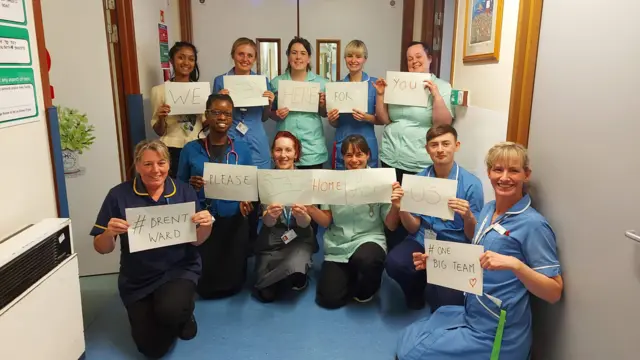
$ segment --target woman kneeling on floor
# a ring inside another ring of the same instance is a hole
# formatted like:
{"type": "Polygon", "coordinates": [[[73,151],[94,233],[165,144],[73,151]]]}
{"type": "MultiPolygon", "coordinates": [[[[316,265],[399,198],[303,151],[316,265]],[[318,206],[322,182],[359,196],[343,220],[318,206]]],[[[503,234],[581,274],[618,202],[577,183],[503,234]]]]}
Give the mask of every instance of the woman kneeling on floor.
{"type": "Polygon", "coordinates": [[[133,339],[139,351],[147,357],[160,358],[168,352],[178,337],[188,341],[196,336],[197,326],[193,315],[196,284],[201,274],[201,261],[196,246],[208,239],[213,221],[208,211],[201,211],[195,191],[185,183],[169,178],[170,156],[166,145],[157,140],[152,142],[142,141],[135,149],[135,164],[138,175],[131,181],[124,182],[111,189],[104,200],[91,234],[94,238],[94,248],[101,254],[111,253],[115,248],[116,236],[120,237],[120,269],[118,284],[120,296],[127,310],[133,339]],[[185,203],[194,202],[196,211],[191,220],[197,227],[197,238],[192,242],[130,253],[128,231],[130,224],[126,220],[125,209],[132,208],[185,203]]]}
{"type": "MultiPolygon", "coordinates": [[[[309,213],[314,221],[327,229],[324,234],[324,251],[325,257],[322,267],[316,295],[316,303],[322,307],[332,309],[343,307],[351,298],[359,302],[366,302],[372,299],[380,286],[386,253],[385,225],[391,230],[395,229],[399,222],[400,203],[404,193],[398,182],[392,185],[391,203],[384,203],[353,205],[322,205],[322,210],[315,207],[308,207],[309,213]]],[[[350,135],[342,143],[341,148],[346,170],[366,169],[371,154],[366,138],[360,135],[350,135]]]]}
{"type": "MultiPolygon", "coordinates": [[[[256,261],[255,266],[257,278],[253,293],[254,297],[263,302],[272,302],[285,290],[289,288],[296,290],[301,290],[305,288],[308,282],[307,274],[311,264],[311,255],[318,249],[311,225],[311,219],[304,205],[298,204],[287,206],[280,204],[262,204],[263,214],[263,225],[256,243],[256,261]]],[[[287,131],[281,131],[276,134],[272,147],[272,155],[276,168],[280,170],[291,170],[295,169],[294,163],[298,161],[301,155],[301,143],[294,135],[287,131]]]]}

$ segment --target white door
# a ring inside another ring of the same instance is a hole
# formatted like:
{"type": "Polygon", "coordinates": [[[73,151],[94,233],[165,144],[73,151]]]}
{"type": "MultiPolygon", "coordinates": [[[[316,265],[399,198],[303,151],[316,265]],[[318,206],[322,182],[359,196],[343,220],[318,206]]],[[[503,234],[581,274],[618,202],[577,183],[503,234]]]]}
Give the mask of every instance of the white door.
{"type": "Polygon", "coordinates": [[[529,145],[533,170],[533,203],[549,220],[556,233],[565,282],[564,298],[556,305],[535,307],[534,316],[535,339],[534,358],[548,360],[639,359],[640,349],[640,244],[626,237],[624,232],[635,229],[640,233],[640,117],[638,113],[640,74],[637,64],[640,55],[639,24],[640,3],[636,1],[620,1],[610,5],[594,1],[575,0],[571,1],[546,1],[544,5],[532,113],[529,145]]]}

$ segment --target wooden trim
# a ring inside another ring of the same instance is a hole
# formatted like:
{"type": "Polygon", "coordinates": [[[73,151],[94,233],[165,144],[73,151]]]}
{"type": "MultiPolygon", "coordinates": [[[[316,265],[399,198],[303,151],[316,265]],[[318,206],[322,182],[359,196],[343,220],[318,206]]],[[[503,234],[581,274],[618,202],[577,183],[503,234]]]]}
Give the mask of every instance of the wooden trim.
{"type": "MultiPolygon", "coordinates": [[[[118,17],[117,21],[118,27],[118,33],[122,54],[121,60],[123,65],[123,71],[125,95],[134,94],[140,94],[139,77],[137,55],[137,50],[135,36],[134,18],[132,1],[128,0],[117,0],[116,6],[118,17]]],[[[128,125],[127,132],[128,134],[128,125]]]]}
{"type": "MultiPolygon", "coordinates": [[[[41,80],[41,84],[45,109],[40,109],[40,113],[45,117],[47,128],[51,128],[51,124],[48,112],[48,108],[53,106],[50,88],[50,82],[47,61],[47,54],[44,27],[42,12],[41,0],[32,0],[32,7],[39,63],[41,80]]],[[[53,142],[51,136],[51,131],[47,131],[49,146],[49,156],[52,168],[52,177],[54,185],[54,189],[56,204],[56,210],[57,216],[61,216],[61,205],[59,197],[60,195],[57,184],[56,173],[56,163],[54,153],[53,142]]]]}
{"type": "Polygon", "coordinates": [[[336,54],[337,58],[336,75],[336,80],[334,81],[339,81],[341,78],[341,74],[340,69],[342,60],[341,55],[341,40],[337,39],[316,39],[316,73],[322,77],[325,76],[319,73],[319,69],[320,50],[321,44],[329,43],[333,43],[337,44],[337,50],[336,54]]]}
{"type": "Polygon", "coordinates": [[[433,48],[433,41],[435,22],[435,6],[436,8],[435,0],[423,0],[422,17],[422,22],[421,41],[429,45],[433,48]]]}
{"type": "Polygon", "coordinates": [[[179,0],[179,8],[180,22],[181,40],[188,42],[193,43],[193,28],[192,13],[191,0],[179,0]]]}
{"type": "Polygon", "coordinates": [[[259,75],[261,71],[260,45],[261,42],[273,42],[277,43],[278,50],[277,57],[277,61],[278,75],[281,75],[281,56],[282,50],[281,43],[281,39],[277,38],[256,38],[257,53],[256,58],[256,68],[259,75]]]}
{"type": "Polygon", "coordinates": [[[454,15],[453,33],[452,48],[451,62],[450,71],[450,83],[452,87],[454,86],[455,64],[456,55],[457,39],[458,16],[459,8],[459,0],[455,0],[454,15]]]}
{"type": "Polygon", "coordinates": [[[520,4],[515,49],[514,67],[510,99],[509,118],[507,130],[507,140],[527,146],[528,142],[532,106],[539,39],[543,4],[543,0],[522,0],[520,4]]]}
{"type": "Polygon", "coordinates": [[[296,15],[297,21],[297,37],[300,37],[300,0],[298,0],[296,1],[297,5],[297,17],[296,15]]]}
{"type": "Polygon", "coordinates": [[[493,52],[473,55],[467,55],[468,31],[469,25],[469,6],[473,0],[465,0],[466,4],[464,17],[465,21],[465,27],[463,49],[463,63],[478,62],[484,62],[488,61],[493,62],[499,62],[502,28],[502,22],[504,6],[504,0],[497,0],[496,15],[496,29],[495,31],[496,35],[493,52]]]}
{"type": "Polygon", "coordinates": [[[415,0],[404,0],[403,3],[402,26],[401,37],[401,58],[400,67],[401,71],[407,71],[406,50],[408,46],[413,40],[414,20],[415,4],[415,0]]]}

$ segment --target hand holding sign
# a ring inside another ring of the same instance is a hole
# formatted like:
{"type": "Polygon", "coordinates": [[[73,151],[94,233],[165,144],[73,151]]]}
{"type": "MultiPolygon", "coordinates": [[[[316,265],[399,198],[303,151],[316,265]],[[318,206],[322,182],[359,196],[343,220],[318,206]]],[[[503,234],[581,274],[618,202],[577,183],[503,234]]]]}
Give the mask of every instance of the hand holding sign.
{"type": "Polygon", "coordinates": [[[129,228],[129,224],[124,220],[116,218],[111,218],[107,226],[107,231],[114,235],[115,236],[120,235],[127,232],[128,228],[129,228]]]}
{"type": "MultiPolygon", "coordinates": [[[[427,249],[426,266],[428,283],[442,286],[478,295],[483,295],[483,271],[480,265],[480,260],[481,256],[484,251],[484,247],[480,245],[474,245],[447,241],[429,240],[425,240],[425,249],[427,249]]],[[[414,265],[416,261],[416,257],[414,254],[414,265]]]]}
{"type": "Polygon", "coordinates": [[[505,270],[518,271],[523,264],[520,260],[514,257],[504,255],[490,251],[488,251],[481,255],[480,260],[480,264],[483,269],[492,270],[505,270]]]}

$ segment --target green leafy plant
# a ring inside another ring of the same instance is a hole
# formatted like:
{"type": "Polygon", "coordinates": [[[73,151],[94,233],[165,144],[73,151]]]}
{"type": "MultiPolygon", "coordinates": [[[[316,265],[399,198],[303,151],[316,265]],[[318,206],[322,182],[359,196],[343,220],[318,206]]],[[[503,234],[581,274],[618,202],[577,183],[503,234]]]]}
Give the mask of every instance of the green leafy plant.
{"type": "Polygon", "coordinates": [[[95,140],[95,136],[92,136],[94,130],[94,126],[89,124],[86,114],[81,114],[78,110],[59,106],[57,106],[62,150],[76,151],[81,154],[91,146],[95,140]]]}

